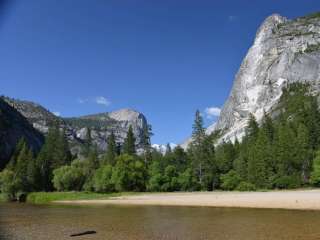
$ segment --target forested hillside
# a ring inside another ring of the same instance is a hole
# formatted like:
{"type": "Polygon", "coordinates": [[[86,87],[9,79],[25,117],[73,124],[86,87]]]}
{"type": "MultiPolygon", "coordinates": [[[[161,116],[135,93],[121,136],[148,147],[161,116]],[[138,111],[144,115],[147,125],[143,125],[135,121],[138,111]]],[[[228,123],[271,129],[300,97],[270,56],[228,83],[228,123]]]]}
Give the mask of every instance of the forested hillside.
{"type": "Polygon", "coordinates": [[[31,151],[27,142],[21,139],[8,165],[0,174],[0,189],[10,199],[15,199],[22,193],[33,191],[72,191],[118,192],[127,191],[179,191],[214,190],[218,189],[248,191],[260,189],[286,189],[320,185],[320,115],[317,97],[308,84],[294,83],[283,89],[283,93],[276,107],[269,114],[265,113],[260,125],[251,114],[248,120],[248,126],[241,142],[236,139],[234,143],[230,142],[223,142],[217,145],[217,140],[222,133],[216,131],[207,137],[200,111],[196,112],[193,128],[192,142],[186,152],[179,146],[172,150],[169,144],[164,155],[151,148],[150,138],[152,134],[149,129],[145,129],[142,140],[143,146],[143,154],[136,154],[135,137],[131,126],[128,131],[122,149],[117,146],[113,132],[107,139],[108,145],[106,152],[100,158],[97,153],[97,147],[90,142],[90,134],[82,150],[85,160],[73,159],[70,153],[68,142],[64,132],[57,127],[50,128],[44,144],[40,152],[37,156],[31,151]]]}

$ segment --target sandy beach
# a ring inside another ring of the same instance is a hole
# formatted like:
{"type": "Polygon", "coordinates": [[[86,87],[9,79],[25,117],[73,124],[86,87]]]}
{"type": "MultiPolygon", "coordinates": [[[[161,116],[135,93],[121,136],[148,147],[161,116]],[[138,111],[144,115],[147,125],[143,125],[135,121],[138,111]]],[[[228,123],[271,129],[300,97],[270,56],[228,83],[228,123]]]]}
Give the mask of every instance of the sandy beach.
{"type": "Polygon", "coordinates": [[[54,203],[93,205],[105,205],[109,204],[124,205],[144,205],[167,206],[194,206],[217,207],[229,207],[252,208],[292,209],[311,210],[320,210],[320,190],[297,190],[295,191],[281,191],[259,192],[202,192],[180,193],[149,193],[138,195],[115,197],[105,200],[84,200],[62,201],[57,201],[54,203]]]}

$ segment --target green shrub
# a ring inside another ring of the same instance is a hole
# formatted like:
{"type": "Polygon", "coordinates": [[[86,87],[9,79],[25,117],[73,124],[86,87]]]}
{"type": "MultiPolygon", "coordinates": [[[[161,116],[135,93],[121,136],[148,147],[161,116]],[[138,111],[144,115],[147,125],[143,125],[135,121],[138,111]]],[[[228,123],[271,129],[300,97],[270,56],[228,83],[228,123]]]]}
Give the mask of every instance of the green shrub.
{"type": "MultiPolygon", "coordinates": [[[[161,187],[163,183],[163,175],[161,166],[160,161],[156,160],[153,160],[150,165],[149,167],[149,171],[148,172],[150,177],[149,178],[147,184],[147,191],[150,191],[157,192],[161,191],[161,187]]],[[[161,156],[162,158],[162,155],[161,156]]]]}
{"type": "Polygon", "coordinates": [[[277,187],[275,188],[284,189],[292,189],[297,188],[301,186],[301,180],[299,176],[297,175],[292,175],[290,176],[281,176],[275,179],[274,184],[277,187]]]}
{"type": "Polygon", "coordinates": [[[179,184],[182,191],[192,191],[197,190],[197,181],[195,177],[191,168],[187,168],[185,171],[180,174],[179,173],[178,180],[179,184]]]}
{"type": "Polygon", "coordinates": [[[169,165],[165,168],[164,173],[163,182],[164,182],[162,186],[161,185],[161,190],[164,191],[169,192],[173,191],[177,191],[179,188],[179,182],[177,176],[178,176],[177,172],[176,167],[172,165],[169,165]]]}
{"type": "Polygon", "coordinates": [[[93,177],[93,187],[96,192],[102,192],[100,193],[106,192],[110,192],[114,191],[114,185],[111,180],[112,174],[112,166],[110,165],[105,165],[101,167],[95,172],[95,173],[93,177]]]}
{"type": "Polygon", "coordinates": [[[162,174],[158,173],[157,173],[153,175],[152,175],[149,179],[147,187],[148,192],[149,191],[158,192],[162,190],[161,185],[162,187],[163,182],[163,178],[162,174]]]}
{"type": "Polygon", "coordinates": [[[240,183],[236,188],[237,191],[255,191],[256,189],[255,185],[251,183],[243,181],[244,182],[240,182],[240,183]]]}
{"type": "Polygon", "coordinates": [[[59,168],[58,168],[53,171],[54,176],[52,181],[55,188],[59,191],[78,191],[82,190],[82,188],[86,180],[86,176],[82,170],[81,168],[78,168],[74,166],[63,166],[59,168]]]}
{"type": "Polygon", "coordinates": [[[318,151],[316,155],[316,157],[313,162],[312,170],[310,179],[310,183],[315,186],[320,187],[320,151],[318,151]]]}
{"type": "Polygon", "coordinates": [[[120,192],[127,191],[145,191],[146,173],[145,165],[138,157],[126,154],[122,154],[116,158],[116,164],[113,170],[111,180],[113,183],[116,191],[120,192]]]}
{"type": "Polygon", "coordinates": [[[238,185],[241,180],[241,178],[237,173],[235,170],[230,170],[228,173],[224,174],[221,176],[221,180],[222,184],[221,185],[222,189],[227,190],[234,190],[238,185]]]}
{"type": "Polygon", "coordinates": [[[9,170],[2,170],[4,171],[0,172],[0,190],[2,193],[4,199],[10,201],[17,200],[17,195],[21,190],[23,185],[19,177],[18,179],[13,171],[9,170]]]}
{"type": "Polygon", "coordinates": [[[320,50],[320,44],[310,44],[312,45],[308,45],[306,49],[304,51],[305,53],[309,53],[313,52],[318,51],[320,50]]]}

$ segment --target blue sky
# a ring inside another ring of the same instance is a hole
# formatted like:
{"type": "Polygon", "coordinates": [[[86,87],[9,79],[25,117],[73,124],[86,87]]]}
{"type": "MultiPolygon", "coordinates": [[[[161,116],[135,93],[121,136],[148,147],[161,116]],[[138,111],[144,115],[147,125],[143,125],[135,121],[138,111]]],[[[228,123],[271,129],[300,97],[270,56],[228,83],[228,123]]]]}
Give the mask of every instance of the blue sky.
{"type": "Polygon", "coordinates": [[[235,75],[244,56],[252,43],[257,29],[263,20],[274,12],[290,18],[300,16],[320,10],[320,0],[267,0],[263,1],[245,0],[240,1],[170,0],[59,0],[11,0],[0,25],[0,72],[1,94],[16,98],[38,102],[53,112],[58,112],[65,117],[110,111],[122,108],[133,108],[144,113],[153,127],[153,143],[180,142],[190,135],[195,110],[200,109],[203,113],[207,124],[216,120],[216,116],[228,95],[235,75]]]}

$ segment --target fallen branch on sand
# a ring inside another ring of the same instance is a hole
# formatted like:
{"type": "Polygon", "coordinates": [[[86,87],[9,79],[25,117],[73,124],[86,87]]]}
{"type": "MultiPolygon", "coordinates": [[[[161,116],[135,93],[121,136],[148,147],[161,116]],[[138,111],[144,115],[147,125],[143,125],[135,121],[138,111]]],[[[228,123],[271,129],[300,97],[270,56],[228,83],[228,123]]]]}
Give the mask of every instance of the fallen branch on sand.
{"type": "Polygon", "coordinates": [[[70,235],[70,237],[74,237],[86,235],[95,234],[98,232],[94,231],[87,231],[85,232],[79,233],[70,235]]]}

